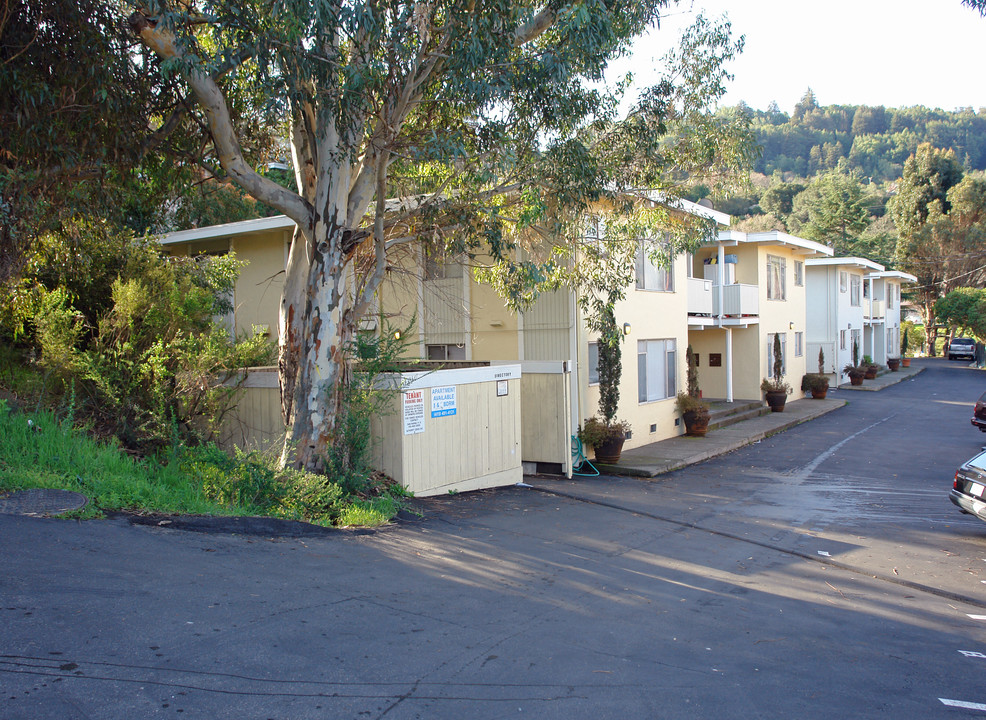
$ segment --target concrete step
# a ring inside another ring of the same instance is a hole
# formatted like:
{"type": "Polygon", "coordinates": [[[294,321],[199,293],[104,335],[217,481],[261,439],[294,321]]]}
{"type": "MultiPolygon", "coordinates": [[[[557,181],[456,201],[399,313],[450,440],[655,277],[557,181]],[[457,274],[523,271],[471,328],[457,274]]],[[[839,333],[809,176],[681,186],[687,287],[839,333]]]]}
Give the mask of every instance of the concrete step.
{"type": "Polygon", "coordinates": [[[707,401],[710,406],[710,421],[714,422],[720,419],[734,414],[743,413],[753,409],[763,407],[763,401],[759,400],[739,400],[729,403],[722,400],[717,400],[713,399],[707,401]]]}
{"type": "Polygon", "coordinates": [[[719,429],[750,419],[770,414],[770,409],[762,404],[740,412],[734,412],[716,419],[710,419],[709,428],[707,428],[711,431],[719,429]]]}

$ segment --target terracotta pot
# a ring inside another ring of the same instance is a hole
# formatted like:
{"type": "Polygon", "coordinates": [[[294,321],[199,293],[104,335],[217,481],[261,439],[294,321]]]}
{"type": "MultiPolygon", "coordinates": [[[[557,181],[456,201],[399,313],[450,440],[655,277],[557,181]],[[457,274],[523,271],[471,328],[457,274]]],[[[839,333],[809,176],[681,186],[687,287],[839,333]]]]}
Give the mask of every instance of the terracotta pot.
{"type": "Polygon", "coordinates": [[[889,358],[887,361],[887,365],[891,372],[897,372],[900,366],[901,362],[900,358],[889,358]]]}
{"type": "Polygon", "coordinates": [[[767,391],[765,394],[766,401],[772,412],[782,412],[785,406],[787,395],[787,393],[783,391],[767,391]]]}
{"type": "Polygon", "coordinates": [[[901,358],[901,365],[906,368],[906,367],[910,367],[911,362],[911,358],[907,357],[903,358],[901,358]]]}
{"type": "Polygon", "coordinates": [[[850,375],[850,384],[854,386],[858,386],[863,384],[864,376],[860,375],[850,375]]]}
{"type": "Polygon", "coordinates": [[[878,372],[877,368],[873,367],[868,367],[863,378],[871,380],[876,378],[878,372]]]}
{"type": "Polygon", "coordinates": [[[828,389],[828,385],[824,388],[819,390],[813,389],[811,391],[811,395],[813,399],[826,399],[828,389]]]}
{"type": "Polygon", "coordinates": [[[599,446],[594,448],[595,459],[599,462],[611,464],[619,461],[625,441],[623,437],[604,442],[599,446]]]}
{"type": "Polygon", "coordinates": [[[697,437],[704,437],[707,433],[710,420],[710,413],[706,410],[690,411],[682,413],[686,429],[686,435],[697,437]]]}

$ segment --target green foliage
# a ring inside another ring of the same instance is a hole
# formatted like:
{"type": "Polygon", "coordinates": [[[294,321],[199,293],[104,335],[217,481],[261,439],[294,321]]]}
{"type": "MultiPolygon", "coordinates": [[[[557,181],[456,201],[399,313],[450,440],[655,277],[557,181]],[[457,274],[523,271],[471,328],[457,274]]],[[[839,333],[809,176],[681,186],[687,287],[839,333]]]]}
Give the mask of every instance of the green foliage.
{"type": "Polygon", "coordinates": [[[970,335],[980,339],[986,338],[986,289],[978,288],[962,287],[952,291],[936,301],[935,306],[935,315],[939,323],[949,325],[956,329],[961,336],[970,335]]]}
{"type": "Polygon", "coordinates": [[[399,397],[397,389],[381,381],[381,374],[398,371],[415,342],[416,334],[412,331],[416,319],[412,318],[407,326],[398,328],[383,322],[379,334],[360,333],[346,350],[355,360],[353,371],[342,393],[342,403],[337,422],[335,439],[323,461],[325,474],[335,480],[346,494],[366,494],[374,485],[374,470],[370,464],[373,439],[371,428],[372,416],[391,412],[399,397]]]}
{"type": "Polygon", "coordinates": [[[629,424],[623,421],[607,422],[594,416],[584,420],[577,433],[579,439],[587,446],[597,448],[605,443],[625,438],[627,432],[631,429],[629,424]]]}
{"type": "Polygon", "coordinates": [[[833,248],[837,255],[844,253],[850,243],[869,226],[869,215],[864,205],[861,187],[855,177],[844,175],[838,172],[830,172],[816,178],[806,189],[794,198],[789,225],[792,231],[833,248]]]}
{"type": "Polygon", "coordinates": [[[389,520],[399,508],[402,494],[389,489],[370,499],[346,496],[341,487],[330,478],[301,471],[278,469],[274,457],[239,453],[231,457],[210,444],[175,449],[157,461],[133,459],[113,444],[94,440],[85,429],[74,426],[70,415],[60,419],[48,410],[27,414],[12,412],[6,403],[0,401],[0,491],[34,488],[60,488],[87,495],[91,503],[79,517],[97,517],[101,512],[124,510],[142,512],[249,516],[258,515],[304,521],[321,525],[378,525],[389,520]]]}
{"type": "Polygon", "coordinates": [[[163,258],[149,245],[106,234],[103,226],[79,225],[79,232],[66,241],[64,236],[49,236],[28,263],[29,271],[9,295],[0,299],[0,332],[28,347],[37,355],[36,366],[45,373],[45,401],[56,403],[72,389],[79,396],[79,413],[92,419],[98,429],[115,435],[128,447],[148,454],[179,440],[192,442],[209,437],[235,399],[238,368],[271,363],[274,348],[262,337],[232,342],[228,330],[215,323],[215,316],[229,310],[229,295],[240,267],[234,258],[163,258]],[[116,252],[107,254],[98,248],[103,238],[116,252]]]}
{"type": "Polygon", "coordinates": [[[775,333],[772,348],[772,374],[771,378],[762,380],[761,387],[761,392],[782,392],[789,394],[792,392],[791,387],[783,380],[783,353],[779,333],[775,333]]]}
{"type": "Polygon", "coordinates": [[[827,375],[819,373],[818,374],[808,373],[802,377],[801,389],[803,393],[820,392],[828,388],[828,384],[829,380],[827,375]]]}
{"type": "Polygon", "coordinates": [[[599,403],[599,411],[606,425],[613,423],[618,410],[620,394],[620,384],[622,372],[621,351],[623,335],[615,320],[613,304],[609,303],[604,308],[598,324],[598,365],[600,398],[599,403]]]}

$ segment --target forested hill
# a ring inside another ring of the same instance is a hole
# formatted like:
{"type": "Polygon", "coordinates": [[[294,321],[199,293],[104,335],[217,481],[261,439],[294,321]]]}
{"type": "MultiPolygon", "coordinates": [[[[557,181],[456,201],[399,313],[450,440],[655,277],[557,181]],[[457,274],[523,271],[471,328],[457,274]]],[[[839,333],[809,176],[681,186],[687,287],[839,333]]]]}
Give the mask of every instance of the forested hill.
{"type": "Polygon", "coordinates": [[[802,177],[809,177],[837,167],[841,158],[846,158],[848,169],[854,170],[858,176],[879,183],[895,180],[901,176],[903,165],[921,143],[927,142],[938,148],[953,149],[957,160],[968,170],[986,170],[986,108],[947,111],[919,106],[898,109],[860,105],[818,105],[810,89],[789,115],[780,111],[775,102],[766,110],[754,110],[742,103],[739,109],[751,115],[758,141],[764,151],[754,170],[770,176],[776,171],[789,172],[802,177]]]}

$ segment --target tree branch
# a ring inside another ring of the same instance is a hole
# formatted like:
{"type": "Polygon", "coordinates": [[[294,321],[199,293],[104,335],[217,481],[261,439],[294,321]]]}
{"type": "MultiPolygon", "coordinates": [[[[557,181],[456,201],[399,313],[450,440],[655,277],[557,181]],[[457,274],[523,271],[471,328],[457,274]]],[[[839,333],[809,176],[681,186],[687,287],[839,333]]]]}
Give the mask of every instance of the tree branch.
{"type": "MultiPolygon", "coordinates": [[[[312,206],[299,195],[260,175],[248,164],[243,156],[223,93],[214,79],[197,68],[191,68],[182,72],[206,116],[210,133],[221,164],[230,177],[256,199],[278,209],[297,223],[303,229],[311,228],[313,212],[312,206]]],[[[173,33],[142,13],[137,11],[129,17],[130,27],[150,49],[164,59],[186,59],[173,33]]]]}

